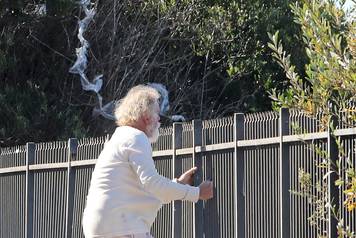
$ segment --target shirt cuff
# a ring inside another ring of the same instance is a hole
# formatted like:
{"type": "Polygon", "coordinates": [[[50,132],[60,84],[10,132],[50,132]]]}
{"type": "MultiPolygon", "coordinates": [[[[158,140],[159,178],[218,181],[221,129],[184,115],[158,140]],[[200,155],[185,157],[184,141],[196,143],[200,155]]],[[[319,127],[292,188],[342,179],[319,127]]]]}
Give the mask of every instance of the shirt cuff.
{"type": "Polygon", "coordinates": [[[199,200],[199,195],[200,191],[199,187],[195,187],[187,185],[185,185],[187,188],[186,194],[183,200],[187,200],[195,203],[196,202],[199,200]]]}

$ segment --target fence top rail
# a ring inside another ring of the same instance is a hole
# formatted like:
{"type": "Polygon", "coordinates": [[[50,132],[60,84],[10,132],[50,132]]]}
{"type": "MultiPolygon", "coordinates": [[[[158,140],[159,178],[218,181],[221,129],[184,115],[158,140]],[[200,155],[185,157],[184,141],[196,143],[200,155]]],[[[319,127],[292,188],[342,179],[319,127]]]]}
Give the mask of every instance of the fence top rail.
{"type": "Polygon", "coordinates": [[[59,149],[63,149],[67,148],[67,143],[64,141],[54,141],[52,142],[36,143],[36,151],[44,150],[59,149]]]}
{"type": "Polygon", "coordinates": [[[18,146],[8,147],[0,148],[0,155],[7,155],[17,153],[15,154],[20,153],[25,153],[26,151],[26,146],[24,145],[16,145],[18,146]]]}
{"type": "Polygon", "coordinates": [[[266,111],[268,112],[263,112],[249,113],[245,115],[245,121],[246,123],[261,122],[269,121],[274,120],[278,120],[279,116],[280,115],[276,112],[272,111],[266,111]]]}
{"type": "Polygon", "coordinates": [[[94,145],[103,144],[109,139],[109,135],[107,135],[105,136],[89,138],[83,138],[79,140],[78,141],[78,146],[79,146],[94,145]]]}
{"type": "MultiPolygon", "coordinates": [[[[189,148],[177,149],[176,151],[176,155],[190,155],[193,153],[200,153],[234,149],[235,147],[239,148],[250,147],[257,147],[273,145],[278,145],[281,141],[281,137],[271,137],[273,138],[268,138],[248,140],[242,140],[235,142],[231,142],[209,145],[201,146],[197,146],[189,148]]],[[[65,162],[55,163],[37,164],[29,166],[29,170],[37,170],[54,169],[71,167],[95,165],[97,159],[90,159],[88,160],[72,161],[69,163],[65,162]]],[[[283,143],[290,143],[310,141],[315,141],[326,140],[328,136],[328,132],[321,132],[317,133],[310,133],[302,135],[291,135],[283,136],[283,143]]],[[[352,136],[356,135],[356,126],[355,128],[339,129],[335,131],[335,136],[352,136]]],[[[26,171],[26,166],[16,166],[18,167],[0,168],[0,174],[22,172],[26,171]]],[[[167,156],[172,156],[174,152],[173,150],[163,150],[159,151],[153,151],[153,155],[154,159],[167,156]]]]}
{"type": "MultiPolygon", "coordinates": [[[[249,130],[249,126],[254,127],[253,131],[250,133],[256,133],[256,130],[260,130],[260,127],[265,127],[269,124],[263,124],[257,128],[255,124],[279,120],[279,113],[272,111],[263,112],[251,113],[245,114],[245,130],[249,130]]],[[[228,130],[233,130],[234,117],[229,117],[219,118],[207,120],[202,121],[202,130],[213,128],[229,127],[228,130]]],[[[109,139],[110,135],[105,135],[107,136],[78,139],[78,147],[84,147],[94,145],[104,145],[107,140],[109,139]]],[[[36,143],[36,151],[40,150],[55,149],[63,149],[67,148],[68,144],[66,141],[56,141],[52,142],[36,143]]],[[[298,118],[307,118],[310,120],[314,120],[315,123],[318,124],[322,115],[319,111],[314,117],[297,110],[290,110],[290,122],[297,121],[298,118]]],[[[8,155],[16,153],[20,153],[25,152],[27,146],[23,145],[11,147],[6,147],[0,148],[0,155],[8,155]]],[[[169,126],[160,129],[160,135],[163,137],[171,136],[173,133],[173,127],[169,126]]],[[[182,126],[184,131],[188,132],[192,130],[192,122],[185,122],[182,126]]],[[[163,146],[157,146],[164,150],[168,149],[167,146],[170,142],[165,139],[158,144],[163,144],[163,146]]],[[[304,131],[307,133],[317,133],[321,131],[318,130],[319,126],[315,125],[316,130],[310,131],[304,131]]],[[[262,133],[268,138],[276,136],[276,134],[272,135],[268,135],[266,133],[262,133]]],[[[290,133],[295,135],[300,134],[306,134],[302,131],[297,133],[290,133]]],[[[350,114],[350,112],[346,111],[344,112],[340,112],[340,114],[350,114]]],[[[338,130],[345,129],[351,129],[343,126],[338,130]]],[[[356,125],[350,125],[353,129],[356,125]]],[[[340,137],[342,134],[340,131],[340,137]]]]}
{"type": "Polygon", "coordinates": [[[172,135],[173,133],[173,126],[166,126],[168,127],[164,127],[159,129],[160,133],[160,135],[172,135]]]}

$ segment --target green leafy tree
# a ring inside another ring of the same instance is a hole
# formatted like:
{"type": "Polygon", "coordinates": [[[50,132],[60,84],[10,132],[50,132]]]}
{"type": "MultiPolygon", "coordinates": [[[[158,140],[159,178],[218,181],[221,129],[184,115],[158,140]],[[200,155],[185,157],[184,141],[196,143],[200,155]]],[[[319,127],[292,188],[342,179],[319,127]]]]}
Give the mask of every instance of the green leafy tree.
{"type": "MultiPolygon", "coordinates": [[[[273,56],[285,72],[290,84],[286,91],[279,93],[275,90],[271,92],[275,108],[282,107],[296,108],[314,117],[320,111],[323,116],[320,124],[333,129],[333,118],[345,125],[354,127],[356,123],[356,112],[355,108],[356,94],[356,22],[353,8],[348,14],[342,7],[344,2],[328,0],[315,0],[311,1],[303,0],[291,6],[296,21],[301,27],[305,49],[309,61],[305,66],[305,76],[301,76],[291,62],[291,57],[283,48],[278,32],[270,36],[271,42],[269,46],[273,51],[273,56]]],[[[340,160],[347,161],[346,166],[340,168],[340,161],[335,165],[324,156],[327,162],[319,165],[337,169],[332,172],[339,176],[336,184],[346,196],[344,204],[350,213],[356,209],[356,171],[354,165],[348,159],[340,141],[337,141],[340,153],[340,160]],[[338,171],[345,171],[347,178],[342,178],[338,171]]],[[[324,201],[327,196],[327,190],[323,185],[322,181],[318,181],[317,185],[311,184],[311,176],[302,170],[300,174],[302,188],[306,185],[309,190],[305,193],[319,215],[314,212],[310,220],[317,224],[316,219],[325,219],[326,210],[329,206],[333,207],[332,201],[324,201]],[[317,194],[311,193],[315,185],[317,194]],[[321,201],[329,205],[325,207],[321,201]]],[[[339,211],[333,211],[339,222],[337,228],[339,237],[356,237],[355,231],[351,231],[340,215],[339,211]]],[[[324,237],[325,231],[320,229],[319,237],[324,237]]],[[[323,177],[330,176],[330,172],[323,177]]],[[[321,151],[321,157],[325,153],[321,151]]]]}
{"type": "MultiPolygon", "coordinates": [[[[0,146],[8,146],[25,143],[29,141],[39,142],[60,139],[65,139],[69,137],[86,135],[86,126],[83,122],[83,114],[80,107],[75,105],[70,99],[74,89],[71,83],[73,78],[67,73],[71,63],[71,58],[74,53],[74,46],[72,46],[76,36],[76,19],[68,15],[74,8],[73,3],[69,9],[70,1],[62,1],[62,6],[55,12],[46,13],[44,6],[40,1],[1,1],[0,16],[0,146]]],[[[47,10],[52,9],[48,5],[47,10]]]]}
{"type": "Polygon", "coordinates": [[[282,106],[301,109],[306,112],[314,115],[318,108],[327,116],[332,115],[334,109],[330,106],[331,102],[339,110],[353,112],[354,103],[356,98],[356,90],[355,37],[356,27],[355,20],[346,16],[344,10],[336,5],[334,1],[312,1],[302,1],[291,6],[295,17],[295,21],[301,26],[305,48],[309,61],[305,66],[305,77],[300,76],[291,62],[291,58],[283,49],[281,42],[278,38],[278,32],[270,36],[272,42],[268,46],[274,51],[273,56],[285,71],[290,83],[290,88],[283,93],[279,94],[274,91],[271,95],[275,102],[275,106],[280,107],[282,106]]]}
{"type": "MultiPolygon", "coordinates": [[[[120,99],[130,87],[139,83],[156,82],[166,84],[170,93],[172,114],[182,114],[188,119],[199,118],[204,119],[230,115],[234,112],[248,112],[268,110],[272,107],[266,91],[275,86],[280,90],[284,88],[287,82],[284,73],[272,59],[267,46],[268,38],[267,32],[279,29],[288,43],[288,48],[296,57],[294,62],[297,66],[297,71],[301,71],[306,59],[301,40],[295,37],[300,30],[293,21],[292,13],[288,6],[291,0],[253,0],[249,1],[221,0],[186,0],[180,1],[162,0],[125,0],[121,1],[103,0],[94,2],[97,12],[94,19],[85,35],[90,44],[87,74],[89,79],[98,74],[104,73],[104,85],[100,92],[104,98],[104,102],[120,99]]],[[[82,91],[78,76],[69,74],[68,70],[75,59],[75,48],[79,46],[77,35],[77,20],[83,17],[76,2],[71,0],[34,1],[22,0],[0,1],[0,146],[7,146],[26,142],[65,139],[69,137],[98,136],[112,131],[115,126],[114,122],[92,115],[93,108],[98,105],[94,94],[82,91]]]]}
{"type": "Polygon", "coordinates": [[[229,115],[237,111],[247,112],[269,110],[271,105],[266,91],[277,84],[280,89],[286,85],[286,78],[282,70],[273,62],[267,47],[268,38],[267,31],[282,29],[294,54],[299,56],[295,62],[302,66],[306,59],[305,54],[301,47],[303,41],[294,37],[300,30],[293,21],[292,14],[288,6],[289,1],[275,0],[271,1],[263,0],[244,1],[210,0],[197,1],[193,0],[179,1],[166,1],[151,0],[147,1],[122,1],[114,4],[110,1],[102,1],[98,6],[98,13],[88,35],[93,47],[92,58],[96,60],[89,66],[92,76],[96,72],[103,72],[108,83],[103,90],[107,99],[121,98],[128,88],[137,83],[158,82],[165,84],[171,93],[173,113],[183,114],[187,119],[198,118],[204,119],[229,115]]]}

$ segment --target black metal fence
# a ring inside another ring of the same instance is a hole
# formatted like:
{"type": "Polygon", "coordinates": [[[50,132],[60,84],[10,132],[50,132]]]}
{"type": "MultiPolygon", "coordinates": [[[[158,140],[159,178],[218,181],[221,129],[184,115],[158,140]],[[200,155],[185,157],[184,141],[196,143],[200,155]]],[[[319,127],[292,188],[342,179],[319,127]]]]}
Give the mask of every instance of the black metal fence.
{"type": "MultiPolygon", "coordinates": [[[[185,123],[175,123],[172,127],[162,128],[159,139],[153,146],[153,156],[158,172],[172,179],[193,166],[198,166],[199,170],[195,177],[195,185],[208,178],[214,182],[214,199],[205,202],[201,201],[195,204],[177,201],[162,207],[152,228],[152,233],[155,238],[217,238],[221,237],[248,238],[302,238],[316,237],[324,229],[326,237],[336,237],[336,232],[332,225],[334,221],[325,214],[319,214],[322,219],[316,220],[317,225],[311,226],[307,219],[319,209],[309,204],[306,198],[295,195],[289,191],[299,191],[298,171],[302,169],[310,174],[314,184],[320,181],[326,185],[329,197],[339,202],[340,216],[352,231],[356,231],[356,211],[348,212],[343,203],[345,195],[336,189],[331,177],[323,178],[329,169],[316,166],[325,159],[316,147],[327,152],[329,159],[336,159],[340,154],[341,168],[348,158],[355,167],[355,149],[356,127],[352,123],[346,124],[341,123],[335,133],[346,155],[338,152],[338,147],[329,131],[322,128],[319,122],[320,117],[311,118],[299,112],[283,109],[278,113],[271,112],[247,114],[237,114],[233,117],[203,121],[197,120],[185,123]]],[[[84,237],[81,228],[81,218],[91,176],[96,160],[108,137],[81,139],[71,139],[67,142],[29,143],[25,146],[1,148],[0,159],[0,238],[13,238],[24,237],[29,238],[84,237]]],[[[345,176],[344,171],[340,170],[341,176],[345,176]]]]}

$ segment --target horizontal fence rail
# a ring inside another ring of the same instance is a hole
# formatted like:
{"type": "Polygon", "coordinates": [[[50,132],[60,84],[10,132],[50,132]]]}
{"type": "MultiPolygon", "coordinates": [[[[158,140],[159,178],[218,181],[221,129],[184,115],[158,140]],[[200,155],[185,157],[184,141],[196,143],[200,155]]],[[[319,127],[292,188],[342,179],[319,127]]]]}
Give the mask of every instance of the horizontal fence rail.
{"type": "MultiPolygon", "coordinates": [[[[322,215],[324,219],[314,220],[315,225],[310,225],[311,217],[317,209],[307,199],[294,193],[301,190],[300,177],[301,172],[310,175],[311,184],[323,183],[328,190],[329,199],[337,202],[343,223],[353,231],[356,231],[356,214],[347,210],[343,204],[346,198],[344,194],[333,185],[333,181],[322,178],[329,170],[317,165],[327,158],[319,151],[325,151],[329,158],[340,158],[340,168],[356,164],[355,155],[356,126],[350,122],[343,123],[332,133],[321,125],[322,115],[310,117],[300,112],[283,109],[279,113],[271,112],[244,114],[239,113],[232,117],[204,121],[196,120],[185,123],[176,123],[171,127],[161,128],[159,140],[152,145],[154,162],[159,173],[172,179],[195,165],[199,168],[194,179],[195,186],[208,179],[214,182],[214,199],[195,203],[176,201],[162,206],[153,225],[151,232],[155,238],[217,238],[221,237],[242,238],[265,238],[275,237],[286,238],[315,237],[323,231],[326,237],[337,237],[333,226],[335,221],[327,214],[322,215]],[[341,146],[335,144],[337,138],[341,146]]],[[[47,237],[84,237],[81,227],[81,220],[91,177],[96,161],[110,136],[77,140],[73,138],[66,142],[34,143],[8,148],[1,148],[0,159],[0,238],[24,237],[28,238],[47,237]]],[[[340,176],[346,180],[346,171],[340,170],[340,176]]],[[[317,195],[318,191],[314,189],[312,195],[317,195]]]]}

